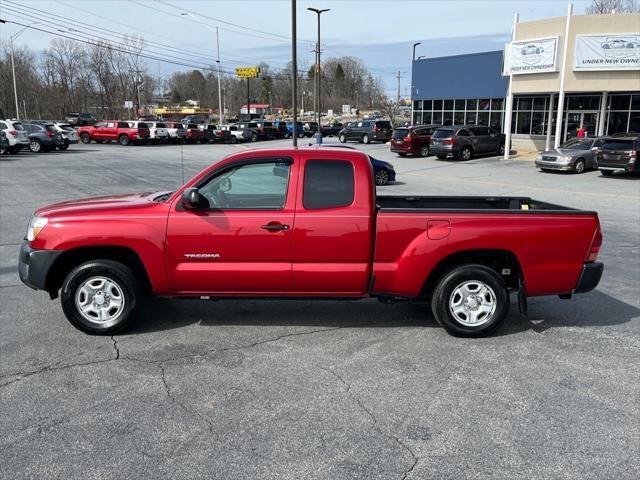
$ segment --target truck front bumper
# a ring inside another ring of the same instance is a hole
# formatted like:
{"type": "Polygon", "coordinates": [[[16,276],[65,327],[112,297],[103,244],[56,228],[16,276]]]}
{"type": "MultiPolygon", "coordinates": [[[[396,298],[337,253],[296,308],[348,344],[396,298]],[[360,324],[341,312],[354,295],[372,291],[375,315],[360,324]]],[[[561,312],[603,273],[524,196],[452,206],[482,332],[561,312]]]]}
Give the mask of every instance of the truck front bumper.
{"type": "Polygon", "coordinates": [[[63,252],[54,250],[35,250],[30,247],[28,242],[24,240],[21,246],[19,257],[19,263],[18,268],[21,281],[26,285],[35,290],[46,290],[46,282],[50,269],[57,259],[63,252]]]}
{"type": "Polygon", "coordinates": [[[594,289],[598,284],[602,276],[604,265],[600,262],[592,262],[583,264],[583,270],[573,293],[585,293],[594,289]]]}

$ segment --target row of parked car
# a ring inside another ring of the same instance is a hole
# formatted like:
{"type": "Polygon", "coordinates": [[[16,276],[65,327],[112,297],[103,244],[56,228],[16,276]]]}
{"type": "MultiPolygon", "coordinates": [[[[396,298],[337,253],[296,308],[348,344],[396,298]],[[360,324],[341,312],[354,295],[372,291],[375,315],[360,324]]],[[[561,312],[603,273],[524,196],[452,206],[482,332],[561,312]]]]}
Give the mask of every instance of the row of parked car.
{"type": "Polygon", "coordinates": [[[57,149],[63,151],[68,149],[70,145],[78,143],[79,139],[78,135],[74,128],[68,124],[59,122],[39,121],[28,121],[22,122],[8,119],[6,120],[0,120],[0,154],[16,154],[24,149],[28,149],[34,153],[38,153],[49,152],[57,149]]]}

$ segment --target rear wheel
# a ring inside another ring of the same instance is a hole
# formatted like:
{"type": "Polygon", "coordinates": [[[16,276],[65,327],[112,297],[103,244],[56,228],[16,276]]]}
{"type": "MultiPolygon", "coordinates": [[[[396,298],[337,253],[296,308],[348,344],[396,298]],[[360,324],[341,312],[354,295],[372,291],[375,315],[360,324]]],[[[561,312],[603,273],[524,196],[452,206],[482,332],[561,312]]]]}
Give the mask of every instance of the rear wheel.
{"type": "Polygon", "coordinates": [[[464,147],[460,152],[458,158],[461,160],[466,161],[471,159],[473,155],[470,147],[464,147]]]}
{"type": "Polygon", "coordinates": [[[434,291],[431,304],[433,314],[438,322],[452,335],[476,337],[485,335],[492,331],[504,320],[509,310],[509,295],[503,279],[494,271],[482,265],[470,264],[456,267],[446,273],[438,283],[434,291]]]}
{"type": "Polygon", "coordinates": [[[425,145],[426,146],[422,146],[420,150],[420,155],[421,157],[425,157],[429,156],[429,147],[425,145]]]}
{"type": "Polygon", "coordinates": [[[231,136],[230,141],[231,144],[236,144],[237,142],[237,137],[235,136],[231,136]]]}
{"type": "Polygon", "coordinates": [[[130,140],[128,136],[126,135],[120,135],[120,137],[118,138],[119,144],[123,146],[127,146],[130,144],[130,140]]]}
{"type": "Polygon", "coordinates": [[[65,140],[63,144],[63,145],[58,146],[59,150],[63,151],[68,149],[70,144],[68,140],[65,140]]]}
{"type": "Polygon", "coordinates": [[[253,144],[253,142],[257,142],[258,141],[258,137],[257,133],[252,133],[251,136],[250,140],[253,144]]]}
{"type": "Polygon", "coordinates": [[[83,133],[80,135],[80,139],[84,144],[88,144],[91,142],[91,138],[89,134],[87,133],[83,133]]]}
{"type": "Polygon", "coordinates": [[[43,147],[40,141],[33,139],[35,140],[31,140],[29,146],[29,150],[33,153],[40,153],[43,151],[43,147]]]}
{"type": "Polygon", "coordinates": [[[579,174],[583,173],[585,169],[585,163],[584,159],[578,159],[575,164],[574,167],[574,173],[579,174]]]}
{"type": "Polygon", "coordinates": [[[139,296],[135,277],[130,268],[118,262],[107,260],[96,260],[82,264],[71,271],[65,280],[61,290],[61,305],[67,319],[77,328],[87,333],[102,335],[111,335],[126,328],[134,318],[137,308],[139,296]]]}
{"type": "Polygon", "coordinates": [[[367,144],[371,143],[370,142],[369,136],[366,134],[364,134],[362,138],[362,143],[367,144]]]}
{"type": "Polygon", "coordinates": [[[341,143],[345,143],[346,142],[346,138],[344,134],[340,134],[339,136],[339,140],[341,143]]]}

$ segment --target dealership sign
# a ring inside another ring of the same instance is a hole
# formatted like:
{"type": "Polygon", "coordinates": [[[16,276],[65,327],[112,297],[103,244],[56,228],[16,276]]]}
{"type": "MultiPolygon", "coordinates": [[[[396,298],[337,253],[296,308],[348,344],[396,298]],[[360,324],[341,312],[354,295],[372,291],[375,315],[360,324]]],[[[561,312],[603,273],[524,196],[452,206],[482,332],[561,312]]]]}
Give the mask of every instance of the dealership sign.
{"type": "Polygon", "coordinates": [[[558,37],[551,37],[549,38],[544,38],[513,42],[505,46],[505,57],[503,73],[507,75],[541,73],[552,72],[557,71],[557,51],[558,37]]]}
{"type": "Polygon", "coordinates": [[[576,35],[574,70],[601,70],[640,70],[640,34],[633,34],[576,35]]]}

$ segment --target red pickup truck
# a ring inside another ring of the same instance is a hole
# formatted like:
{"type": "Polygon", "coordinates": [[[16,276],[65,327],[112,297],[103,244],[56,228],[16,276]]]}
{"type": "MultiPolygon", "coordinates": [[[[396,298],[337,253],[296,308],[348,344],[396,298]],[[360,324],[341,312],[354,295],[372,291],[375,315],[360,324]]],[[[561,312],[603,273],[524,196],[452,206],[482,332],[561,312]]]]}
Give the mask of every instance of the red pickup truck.
{"type": "Polygon", "coordinates": [[[81,142],[87,144],[93,140],[98,143],[102,143],[106,141],[116,141],[122,145],[126,146],[132,143],[138,143],[147,141],[150,136],[150,131],[147,125],[141,122],[131,123],[125,121],[110,120],[97,122],[95,125],[82,126],[77,129],[81,142]]]}
{"type": "Polygon", "coordinates": [[[128,326],[139,308],[141,294],[171,297],[248,297],[363,298],[373,296],[389,303],[402,300],[429,299],[435,319],[452,334],[472,336],[487,334],[507,316],[510,293],[518,293],[521,306],[526,308],[526,296],[557,295],[564,297],[592,290],[599,282],[604,266],[596,261],[602,240],[597,214],[519,197],[470,197],[376,196],[371,159],[364,153],[344,148],[300,148],[249,150],[234,154],[206,169],[177,191],[120,195],[64,202],[38,209],[31,218],[19,261],[19,275],[27,286],[49,292],[52,299],[60,294],[63,311],[73,325],[92,334],[112,334],[128,326]]]}

